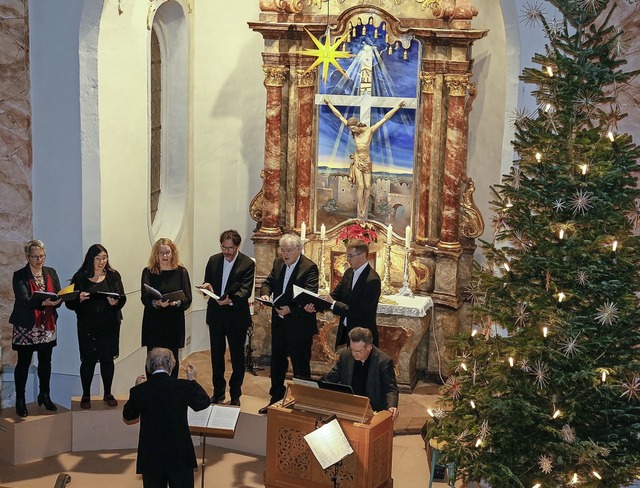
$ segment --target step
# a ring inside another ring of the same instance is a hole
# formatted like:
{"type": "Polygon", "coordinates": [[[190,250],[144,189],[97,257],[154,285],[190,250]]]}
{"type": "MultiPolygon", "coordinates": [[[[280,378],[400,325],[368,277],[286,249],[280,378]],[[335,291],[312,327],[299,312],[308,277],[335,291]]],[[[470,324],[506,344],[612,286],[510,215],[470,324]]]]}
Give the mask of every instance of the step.
{"type": "Polygon", "coordinates": [[[0,459],[11,464],[22,464],[66,452],[71,451],[72,423],[72,412],[58,404],[56,412],[51,412],[34,402],[26,405],[30,416],[23,418],[17,416],[13,407],[0,411],[0,459]]]}
{"type": "Polygon", "coordinates": [[[71,409],[73,421],[72,432],[72,451],[112,450],[117,449],[133,449],[138,447],[139,424],[127,425],[123,422],[122,413],[123,405],[128,400],[128,396],[114,396],[119,401],[117,407],[110,407],[103,400],[102,396],[91,396],[91,409],[81,409],[80,404],[81,396],[75,396],[71,398],[71,409]]]}

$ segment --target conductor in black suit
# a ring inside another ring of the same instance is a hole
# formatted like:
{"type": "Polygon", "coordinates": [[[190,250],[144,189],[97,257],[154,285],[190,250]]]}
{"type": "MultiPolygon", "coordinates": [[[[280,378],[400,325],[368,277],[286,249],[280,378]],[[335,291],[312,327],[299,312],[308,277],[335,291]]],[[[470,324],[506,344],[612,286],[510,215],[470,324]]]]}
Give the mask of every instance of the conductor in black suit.
{"type": "Polygon", "coordinates": [[[399,396],[394,369],[393,360],[385,353],[372,344],[372,335],[369,329],[355,326],[349,333],[350,346],[340,351],[338,362],[334,366],[325,379],[330,382],[350,385],[356,395],[366,396],[370,399],[372,410],[377,411],[389,410],[394,420],[398,414],[398,402],[399,396]]]}
{"type": "Polygon", "coordinates": [[[170,488],[194,488],[194,469],[197,465],[193,444],[191,440],[187,419],[187,406],[197,411],[207,408],[210,403],[207,392],[195,381],[197,373],[195,367],[191,364],[187,365],[187,380],[172,377],[171,372],[175,366],[175,359],[170,349],[154,348],[147,357],[146,370],[151,373],[148,379],[143,375],[136,378],[136,385],[130,391],[129,399],[123,408],[123,417],[126,423],[133,423],[139,418],[141,422],[140,426],[136,472],[142,475],[144,488],[166,488],[168,483],[170,488]]]}
{"type": "Polygon", "coordinates": [[[244,347],[248,327],[252,324],[249,303],[254,283],[255,263],[249,256],[239,252],[241,237],[236,230],[226,230],[220,236],[220,244],[221,252],[210,257],[205,269],[203,288],[207,289],[218,295],[220,299],[209,298],[207,306],[206,319],[209,330],[213,379],[213,395],[210,403],[218,404],[225,400],[226,383],[225,376],[225,361],[226,341],[229,345],[232,368],[232,374],[229,381],[231,405],[240,406],[241,389],[245,371],[244,347]]]}
{"type": "MultiPolygon", "coordinates": [[[[302,254],[302,243],[299,236],[292,234],[286,234],[279,239],[279,250],[281,257],[275,258],[271,272],[260,288],[260,294],[262,299],[279,298],[272,309],[271,326],[271,372],[270,405],[285,397],[285,378],[288,367],[288,358],[292,359],[293,377],[307,379],[311,377],[310,365],[313,336],[318,333],[316,314],[308,312],[299,305],[293,302],[293,286],[296,285],[314,293],[318,292],[318,266],[302,254]]],[[[266,406],[258,413],[266,413],[266,406]]]]}
{"type": "MultiPolygon", "coordinates": [[[[329,296],[322,297],[333,302],[331,309],[335,315],[340,316],[336,337],[335,348],[347,343],[348,334],[350,330],[356,326],[365,327],[371,331],[374,345],[379,346],[379,336],[376,319],[378,302],[381,294],[381,281],[379,275],[368,263],[368,255],[369,251],[368,244],[358,239],[352,239],[346,243],[346,259],[350,267],[345,272],[340,282],[329,296]]],[[[313,304],[305,305],[305,311],[315,311],[313,304]]]]}

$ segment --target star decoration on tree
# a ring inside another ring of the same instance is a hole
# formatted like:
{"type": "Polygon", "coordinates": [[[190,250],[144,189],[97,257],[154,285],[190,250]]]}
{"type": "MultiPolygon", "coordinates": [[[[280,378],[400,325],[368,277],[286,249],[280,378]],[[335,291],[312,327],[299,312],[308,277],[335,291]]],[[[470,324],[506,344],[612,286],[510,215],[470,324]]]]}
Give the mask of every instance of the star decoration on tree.
{"type": "Polygon", "coordinates": [[[347,37],[350,31],[348,30],[332,44],[330,40],[329,28],[327,27],[324,44],[305,28],[305,30],[318,49],[307,49],[299,54],[310,56],[315,56],[316,58],[312,64],[305,72],[309,72],[322,63],[322,79],[325,83],[328,73],[329,65],[333,65],[344,77],[348,78],[347,74],[336,60],[339,58],[349,58],[354,56],[348,52],[338,51],[339,47],[347,37]]]}
{"type": "Polygon", "coordinates": [[[623,392],[620,396],[623,398],[626,397],[630,402],[634,398],[640,402],[640,377],[634,375],[631,379],[626,382],[622,384],[623,392]]]}
{"type": "Polygon", "coordinates": [[[588,273],[583,270],[581,270],[577,272],[575,281],[582,286],[585,286],[589,281],[588,273]]]}
{"type": "Polygon", "coordinates": [[[528,318],[530,314],[526,311],[527,309],[527,302],[518,302],[518,304],[516,307],[516,315],[515,326],[520,327],[526,327],[527,325],[528,318]]]}
{"type": "Polygon", "coordinates": [[[625,214],[626,219],[634,230],[640,226],[640,200],[636,199],[633,204],[625,214]]]}
{"type": "Polygon", "coordinates": [[[618,319],[618,308],[616,304],[612,302],[608,301],[605,304],[598,308],[597,307],[598,314],[596,314],[595,319],[602,325],[612,325],[614,321],[618,319]]]}
{"type": "Polygon", "coordinates": [[[535,378],[535,382],[539,389],[543,389],[548,383],[549,376],[548,373],[548,368],[546,364],[541,360],[537,360],[531,372],[531,373],[535,378]]]}
{"type": "Polygon", "coordinates": [[[540,468],[542,472],[546,474],[550,474],[552,472],[553,468],[552,462],[551,458],[545,455],[541,455],[538,459],[538,463],[540,468]]]}
{"type": "Polygon", "coordinates": [[[593,208],[592,199],[592,193],[581,189],[575,193],[573,197],[570,201],[570,205],[573,210],[574,215],[578,213],[585,214],[589,208],[593,208]]]}
{"type": "Polygon", "coordinates": [[[444,386],[445,392],[449,395],[454,399],[459,399],[462,395],[462,385],[458,378],[454,375],[448,378],[444,386]]]}
{"type": "Polygon", "coordinates": [[[528,360],[525,358],[526,359],[521,359],[518,364],[520,370],[526,373],[530,373],[531,371],[531,367],[528,360]]]}
{"type": "Polygon", "coordinates": [[[575,354],[579,353],[582,347],[578,343],[578,338],[580,334],[579,333],[573,337],[568,337],[563,340],[559,342],[560,349],[565,357],[570,358],[574,356],[575,354]]]}
{"type": "Polygon", "coordinates": [[[553,204],[553,206],[556,212],[560,212],[560,211],[564,210],[566,204],[565,203],[564,199],[556,199],[553,204]]]}
{"type": "Polygon", "coordinates": [[[529,2],[525,5],[522,13],[520,17],[524,22],[524,23],[530,27],[534,27],[540,23],[540,19],[544,16],[545,13],[540,2],[536,1],[537,2],[529,2]]]}
{"type": "Polygon", "coordinates": [[[480,430],[479,428],[478,434],[481,440],[484,441],[490,434],[490,429],[489,425],[488,420],[484,420],[481,425],[480,430]]]}
{"type": "Polygon", "coordinates": [[[566,442],[570,444],[572,444],[576,441],[575,435],[575,431],[570,425],[566,424],[562,427],[561,434],[561,436],[564,442],[566,442]]]}

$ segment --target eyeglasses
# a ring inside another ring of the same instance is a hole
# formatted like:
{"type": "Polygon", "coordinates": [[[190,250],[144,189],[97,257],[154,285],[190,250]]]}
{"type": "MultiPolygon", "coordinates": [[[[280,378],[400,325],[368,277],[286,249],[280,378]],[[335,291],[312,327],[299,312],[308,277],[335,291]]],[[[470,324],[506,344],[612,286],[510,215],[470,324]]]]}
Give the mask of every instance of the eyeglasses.
{"type": "Polygon", "coordinates": [[[294,251],[298,249],[297,247],[293,248],[284,248],[280,247],[279,250],[280,253],[285,254],[289,254],[289,253],[294,251]]]}
{"type": "Polygon", "coordinates": [[[368,349],[368,345],[366,345],[361,349],[358,350],[351,348],[350,347],[352,354],[357,355],[361,354],[367,351],[368,349]]]}
{"type": "Polygon", "coordinates": [[[44,260],[46,258],[46,254],[42,254],[44,255],[31,255],[27,256],[31,259],[38,260],[44,260]]]}
{"type": "Polygon", "coordinates": [[[351,254],[345,254],[346,259],[348,260],[352,259],[357,256],[362,254],[365,252],[357,252],[359,253],[351,254]]]}
{"type": "Polygon", "coordinates": [[[220,248],[223,251],[232,251],[236,249],[238,247],[234,246],[229,246],[229,247],[221,245],[220,248]]]}
{"type": "Polygon", "coordinates": [[[108,257],[104,256],[96,256],[95,255],[94,260],[101,261],[107,261],[108,259],[108,257]]]}
{"type": "Polygon", "coordinates": [[[172,251],[160,251],[159,250],[158,255],[163,256],[170,256],[172,253],[172,251]]]}

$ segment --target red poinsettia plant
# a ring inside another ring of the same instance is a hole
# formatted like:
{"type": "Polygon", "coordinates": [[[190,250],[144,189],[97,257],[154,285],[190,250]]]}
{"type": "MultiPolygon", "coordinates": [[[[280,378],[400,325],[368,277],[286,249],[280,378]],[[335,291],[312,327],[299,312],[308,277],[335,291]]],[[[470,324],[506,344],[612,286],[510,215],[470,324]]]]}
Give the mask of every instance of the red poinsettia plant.
{"type": "Polygon", "coordinates": [[[346,244],[350,239],[359,239],[368,244],[372,242],[377,242],[377,235],[372,224],[364,221],[357,221],[357,222],[349,225],[344,228],[336,239],[336,244],[340,241],[346,244]]]}

